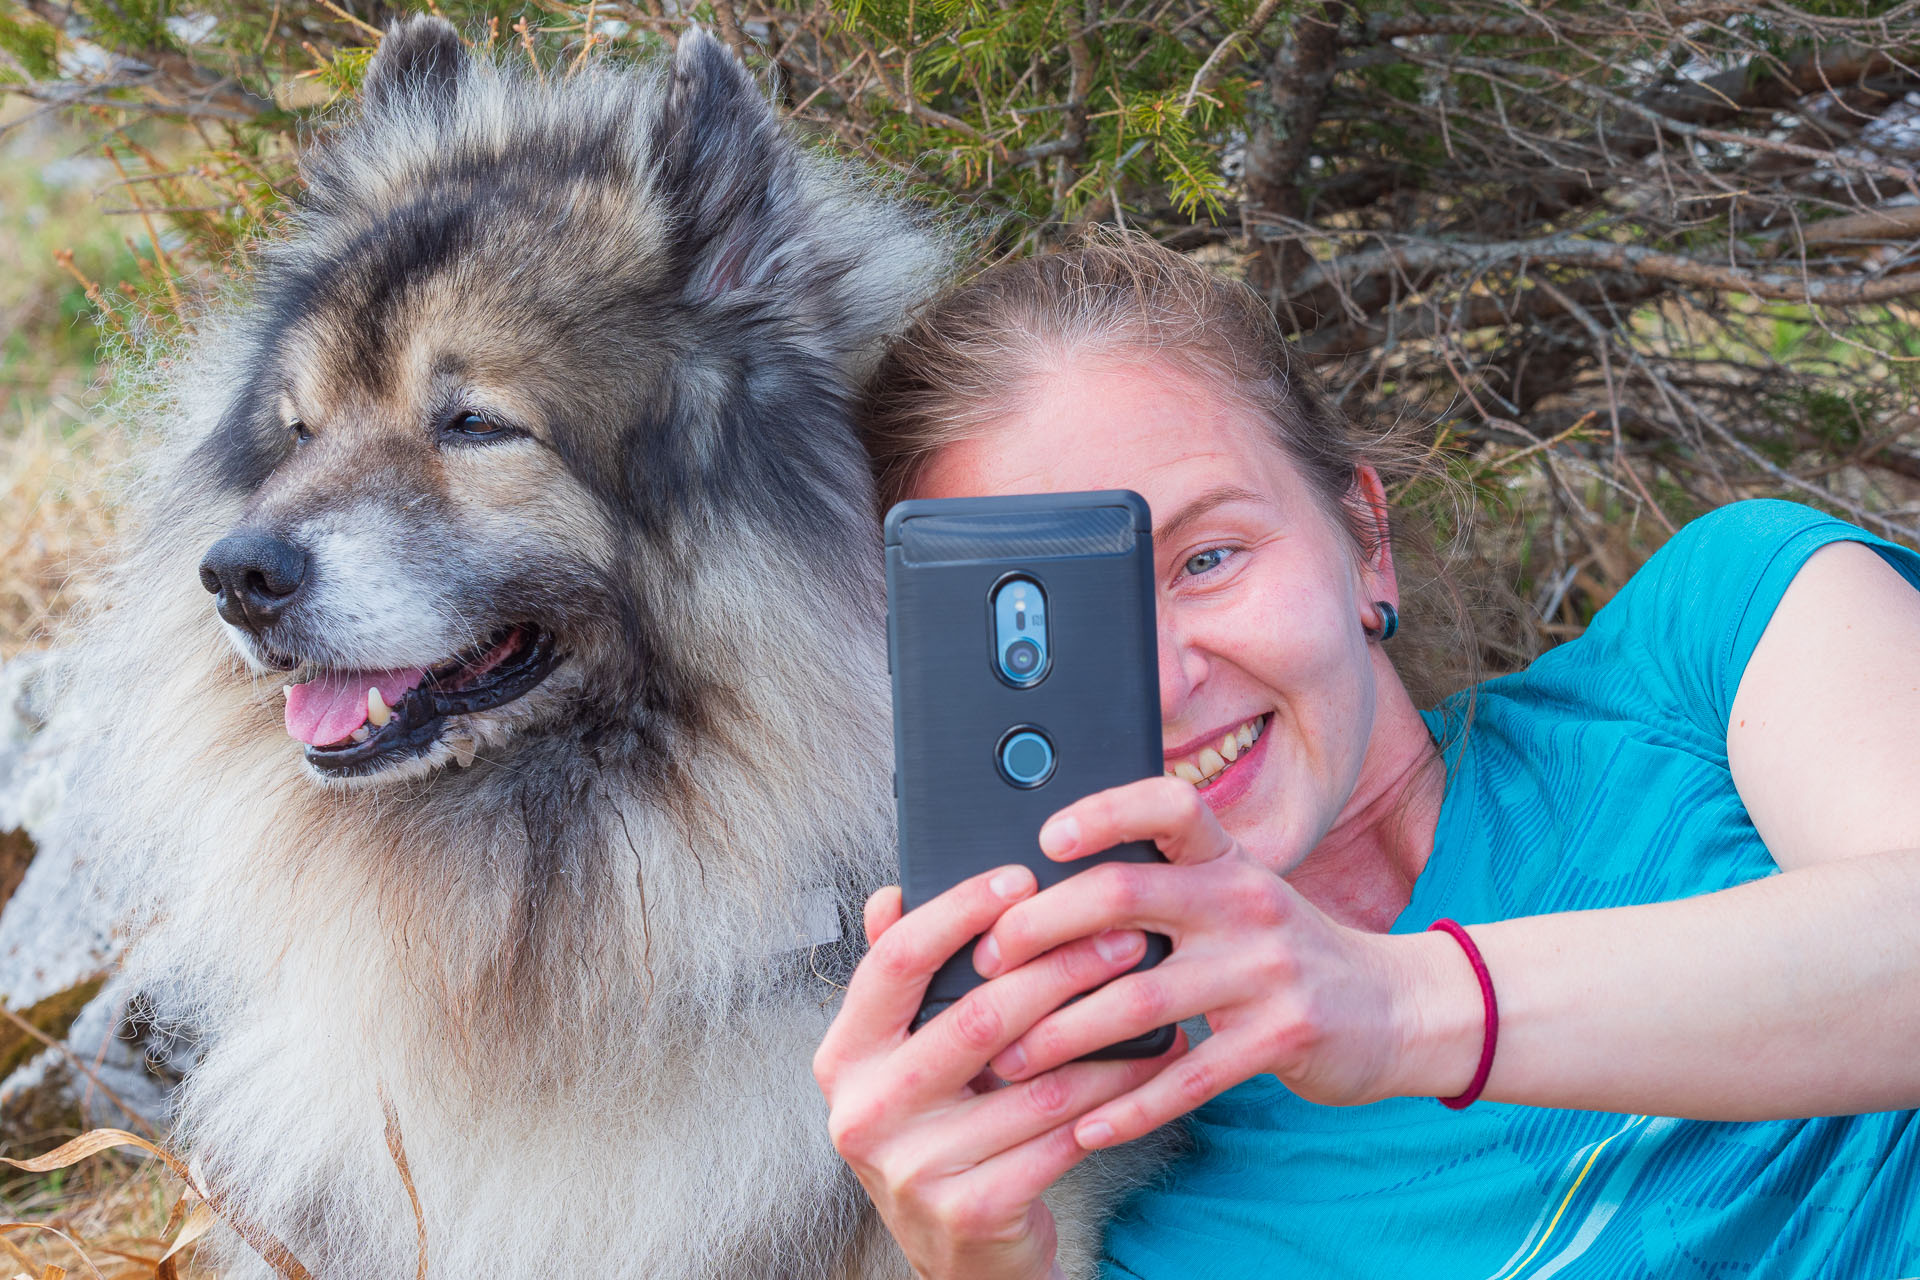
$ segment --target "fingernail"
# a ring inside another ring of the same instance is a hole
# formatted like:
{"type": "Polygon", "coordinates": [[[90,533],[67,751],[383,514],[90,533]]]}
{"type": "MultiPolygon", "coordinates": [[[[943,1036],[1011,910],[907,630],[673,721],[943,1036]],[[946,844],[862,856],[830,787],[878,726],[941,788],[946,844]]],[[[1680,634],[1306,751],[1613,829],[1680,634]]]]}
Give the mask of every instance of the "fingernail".
{"type": "Polygon", "coordinates": [[[1137,951],[1143,937],[1132,930],[1117,930],[1104,933],[1095,938],[1094,945],[1098,954],[1109,963],[1116,963],[1129,957],[1137,951]]]}
{"type": "Polygon", "coordinates": [[[1016,1044],[1005,1050],[1001,1056],[1001,1069],[997,1072],[1005,1079],[1011,1080],[1023,1071],[1027,1062],[1027,1054],[1016,1044]]]}
{"type": "Polygon", "coordinates": [[[1057,816],[1045,823],[1039,833],[1039,842],[1043,851],[1050,856],[1062,856],[1073,853],[1078,847],[1081,837],[1081,829],[1077,818],[1070,816],[1057,816]]]}
{"type": "Polygon", "coordinates": [[[991,977],[999,969],[1001,958],[1000,949],[995,939],[988,935],[980,944],[977,950],[975,962],[976,971],[984,978],[991,977]]]}
{"type": "Polygon", "coordinates": [[[1111,1125],[1103,1121],[1092,1121],[1077,1128],[1075,1132],[1076,1142],[1085,1149],[1096,1149],[1111,1141],[1114,1135],[1111,1125]]]}
{"type": "Polygon", "coordinates": [[[1004,899],[1011,899],[1019,895],[1028,882],[1028,873],[1021,868],[1007,868],[994,875],[989,882],[989,888],[996,895],[1004,899]]]}

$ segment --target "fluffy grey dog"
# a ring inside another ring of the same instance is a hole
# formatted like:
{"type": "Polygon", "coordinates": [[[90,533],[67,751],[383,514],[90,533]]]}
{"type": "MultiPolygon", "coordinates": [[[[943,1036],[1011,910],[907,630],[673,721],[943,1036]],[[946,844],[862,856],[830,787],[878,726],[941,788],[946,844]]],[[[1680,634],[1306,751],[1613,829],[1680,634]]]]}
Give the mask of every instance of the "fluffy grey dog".
{"type": "MultiPolygon", "coordinates": [[[[416,1223],[386,1138],[391,1115],[411,1166],[435,1277],[890,1276],[904,1267],[830,1143],[808,1064],[855,957],[859,902],[894,876],[882,587],[869,477],[847,419],[849,395],[880,345],[944,271],[941,238],[783,134],[758,88],[725,49],[697,31],[655,72],[600,66],[546,79],[469,54],[446,23],[417,19],[392,31],[369,70],[363,111],[307,156],[303,206],[247,291],[202,319],[193,349],[162,377],[165,407],[130,550],[79,649],[65,724],[88,737],[75,810],[136,912],[128,985],[203,1040],[180,1100],[176,1134],[220,1204],[325,1278],[413,1276],[416,1223]]],[[[1083,1269],[1095,1219],[1062,1204],[1070,1268],[1083,1269]]],[[[266,1275],[270,1266],[229,1236],[230,1275],[266,1275]]]]}

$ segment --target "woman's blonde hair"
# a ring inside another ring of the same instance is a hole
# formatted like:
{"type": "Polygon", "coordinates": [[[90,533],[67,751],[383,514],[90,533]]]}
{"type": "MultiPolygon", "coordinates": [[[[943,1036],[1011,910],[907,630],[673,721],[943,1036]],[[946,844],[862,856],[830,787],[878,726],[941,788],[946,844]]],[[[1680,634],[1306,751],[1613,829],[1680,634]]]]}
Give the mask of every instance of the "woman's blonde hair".
{"type": "Polygon", "coordinates": [[[1391,523],[1367,502],[1358,484],[1359,468],[1373,466],[1391,494],[1448,483],[1428,433],[1402,426],[1364,427],[1331,401],[1319,378],[1284,339],[1273,317],[1251,289],[1138,233],[1102,230],[1068,251],[996,264],[932,303],[886,354],[865,392],[858,419],[875,474],[882,510],[911,493],[930,460],[947,446],[988,432],[1015,409],[1035,377],[1070,363],[1155,359],[1198,379],[1255,415],[1369,561],[1389,535],[1402,591],[1402,636],[1394,641],[1396,664],[1416,701],[1424,706],[1478,678],[1478,652],[1467,611],[1444,562],[1432,520],[1398,509],[1391,523]]]}

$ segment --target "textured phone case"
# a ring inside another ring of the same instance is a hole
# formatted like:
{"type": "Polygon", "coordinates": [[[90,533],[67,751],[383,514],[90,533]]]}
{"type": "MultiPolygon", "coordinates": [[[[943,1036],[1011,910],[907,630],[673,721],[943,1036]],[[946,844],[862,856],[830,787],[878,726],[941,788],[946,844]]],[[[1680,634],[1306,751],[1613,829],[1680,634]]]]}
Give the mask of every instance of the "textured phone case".
{"type": "MultiPolygon", "coordinates": [[[[1150,515],[1144,499],[1128,490],[1084,493],[902,502],[890,511],[885,526],[896,761],[896,801],[905,906],[910,910],[964,879],[1011,862],[1031,866],[1043,888],[1106,860],[1161,861],[1152,844],[1134,843],[1070,863],[1054,863],[1039,852],[1036,835],[1044,819],[1084,795],[1162,773],[1150,515]],[[1019,689],[1002,679],[996,664],[990,594],[1003,579],[1016,574],[1038,581],[1047,599],[1050,665],[1039,683],[1019,689]],[[1033,789],[1018,789],[1001,775],[995,749],[1010,728],[1036,725],[1051,739],[1056,757],[1052,776],[1033,789]]],[[[980,983],[968,946],[938,970],[921,1011],[922,1022],[980,983]]],[[[1174,1029],[1168,1027],[1090,1056],[1151,1056],[1170,1046],[1174,1029]]],[[[1151,934],[1142,969],[1166,955],[1166,939],[1151,934]]]]}

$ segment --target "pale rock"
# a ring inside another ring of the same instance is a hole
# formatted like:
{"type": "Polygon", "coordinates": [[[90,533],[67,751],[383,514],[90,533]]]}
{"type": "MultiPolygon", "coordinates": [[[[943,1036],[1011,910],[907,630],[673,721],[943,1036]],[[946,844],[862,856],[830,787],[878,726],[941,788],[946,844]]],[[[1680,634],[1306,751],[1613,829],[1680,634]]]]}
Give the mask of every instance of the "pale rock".
{"type": "MultiPolygon", "coordinates": [[[[54,820],[66,795],[67,762],[46,743],[47,693],[57,653],[29,651],[0,667],[0,832],[23,831],[34,841],[35,852],[17,889],[0,910],[0,1003],[17,1012],[111,971],[121,948],[114,929],[114,908],[91,877],[84,850],[58,838],[54,820]]],[[[111,983],[78,1012],[66,1034],[71,1057],[52,1049],[41,1051],[0,1082],[0,1121],[82,1111],[86,1122],[126,1127],[129,1118],[103,1096],[108,1089],[150,1124],[162,1119],[174,1072],[148,1064],[152,1047],[137,1019],[127,1019],[128,994],[111,983]],[[97,1077],[97,1085],[72,1066],[75,1058],[97,1077]]]]}

